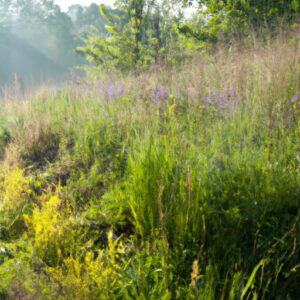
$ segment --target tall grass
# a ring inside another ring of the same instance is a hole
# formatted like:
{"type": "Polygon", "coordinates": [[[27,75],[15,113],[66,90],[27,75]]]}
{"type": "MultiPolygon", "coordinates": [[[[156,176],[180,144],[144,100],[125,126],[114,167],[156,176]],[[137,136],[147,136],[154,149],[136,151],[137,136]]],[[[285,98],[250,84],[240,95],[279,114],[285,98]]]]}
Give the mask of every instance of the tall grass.
{"type": "Polygon", "coordinates": [[[25,96],[3,98],[0,116],[0,151],[2,155],[0,180],[0,298],[65,299],[270,299],[276,298],[295,299],[299,296],[299,207],[300,191],[299,152],[300,66],[299,37],[288,38],[274,41],[268,45],[242,49],[219,50],[213,55],[199,56],[179,67],[170,68],[158,66],[146,73],[124,76],[110,75],[99,79],[79,80],[63,89],[46,89],[25,96]]]}

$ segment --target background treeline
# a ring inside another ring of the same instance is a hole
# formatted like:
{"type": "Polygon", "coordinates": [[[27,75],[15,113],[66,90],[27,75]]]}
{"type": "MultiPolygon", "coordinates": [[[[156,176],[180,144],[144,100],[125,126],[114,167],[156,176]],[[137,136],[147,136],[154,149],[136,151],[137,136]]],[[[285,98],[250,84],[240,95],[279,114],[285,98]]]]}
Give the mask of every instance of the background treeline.
{"type": "Polygon", "coordinates": [[[142,67],[146,67],[158,62],[179,63],[193,55],[201,49],[214,49],[216,42],[223,41],[227,46],[237,39],[247,41],[247,37],[252,37],[254,33],[264,35],[274,35],[284,28],[296,26],[300,7],[298,0],[287,0],[251,1],[247,0],[217,1],[141,0],[129,0],[115,1],[115,9],[94,4],[87,7],[72,5],[66,14],[51,0],[0,0],[0,85],[12,81],[14,74],[23,79],[42,79],[51,78],[60,79],[65,76],[68,70],[85,62],[81,54],[101,69],[117,69],[125,71],[142,67]],[[185,12],[193,6],[192,14],[185,12]]]}

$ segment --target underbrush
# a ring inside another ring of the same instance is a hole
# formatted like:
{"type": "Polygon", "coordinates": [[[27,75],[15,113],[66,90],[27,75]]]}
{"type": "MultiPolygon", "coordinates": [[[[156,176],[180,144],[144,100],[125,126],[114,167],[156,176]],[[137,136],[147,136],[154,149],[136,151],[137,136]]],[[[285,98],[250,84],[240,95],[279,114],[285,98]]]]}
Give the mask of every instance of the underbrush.
{"type": "Polygon", "coordinates": [[[222,53],[207,57],[199,57],[179,68],[170,69],[159,67],[143,74],[89,80],[89,85],[84,81],[60,90],[44,90],[23,99],[3,99],[3,109],[0,114],[0,153],[1,157],[0,190],[0,298],[7,299],[272,299],[295,299],[299,298],[300,264],[299,250],[300,148],[299,129],[300,87],[299,41],[296,37],[292,40],[278,41],[267,47],[222,53]]]}

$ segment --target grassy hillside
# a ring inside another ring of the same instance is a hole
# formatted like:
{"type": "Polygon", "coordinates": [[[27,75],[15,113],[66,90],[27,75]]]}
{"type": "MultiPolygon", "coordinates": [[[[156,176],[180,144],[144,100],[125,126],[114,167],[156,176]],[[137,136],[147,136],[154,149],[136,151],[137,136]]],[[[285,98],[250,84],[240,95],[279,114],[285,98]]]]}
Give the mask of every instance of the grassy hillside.
{"type": "Polygon", "coordinates": [[[124,77],[115,75],[75,83],[62,90],[44,89],[20,99],[1,99],[0,122],[0,150],[2,158],[0,172],[0,298],[9,299],[299,299],[300,263],[299,209],[300,193],[300,94],[300,65],[299,36],[288,39],[275,41],[266,46],[240,50],[233,47],[227,52],[218,50],[214,55],[197,57],[178,68],[156,67],[146,73],[124,77]]]}

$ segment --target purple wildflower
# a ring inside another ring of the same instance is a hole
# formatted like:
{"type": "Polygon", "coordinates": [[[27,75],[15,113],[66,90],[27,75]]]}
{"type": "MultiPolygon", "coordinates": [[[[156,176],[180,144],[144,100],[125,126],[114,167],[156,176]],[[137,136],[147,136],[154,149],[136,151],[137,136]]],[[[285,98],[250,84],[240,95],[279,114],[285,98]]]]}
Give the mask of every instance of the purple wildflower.
{"type": "Polygon", "coordinates": [[[207,104],[211,104],[212,100],[212,99],[211,95],[207,93],[203,98],[203,102],[207,104]]]}
{"type": "Polygon", "coordinates": [[[300,97],[298,93],[297,95],[296,95],[292,98],[291,103],[298,103],[300,99],[300,97]]]}
{"type": "Polygon", "coordinates": [[[202,100],[204,104],[208,105],[212,105],[220,112],[224,113],[228,111],[229,115],[233,115],[235,111],[238,106],[238,101],[235,89],[233,87],[229,87],[231,88],[222,91],[222,92],[217,90],[219,89],[215,88],[214,88],[212,92],[210,92],[203,96],[202,100]]]}
{"type": "Polygon", "coordinates": [[[152,93],[150,97],[152,101],[153,104],[157,105],[160,100],[166,100],[168,98],[169,94],[168,90],[163,88],[159,86],[156,86],[156,87],[152,93]]]}
{"type": "Polygon", "coordinates": [[[214,88],[213,93],[213,95],[216,99],[218,97],[219,93],[217,88],[214,88]]]}
{"type": "Polygon", "coordinates": [[[113,99],[115,94],[114,93],[114,89],[112,84],[110,84],[107,88],[107,93],[108,97],[110,100],[113,99]]]}
{"type": "Polygon", "coordinates": [[[233,97],[236,96],[236,92],[234,88],[232,87],[230,87],[229,90],[229,95],[233,97]]]}
{"type": "Polygon", "coordinates": [[[123,96],[124,92],[124,89],[122,85],[119,85],[117,91],[119,96],[123,96]]]}
{"type": "Polygon", "coordinates": [[[225,107],[228,101],[228,97],[226,93],[224,92],[223,92],[219,99],[218,106],[219,104],[219,108],[221,108],[221,109],[225,107]]]}
{"type": "Polygon", "coordinates": [[[162,88],[158,88],[157,90],[157,94],[161,100],[163,100],[167,99],[169,94],[168,90],[162,88]]]}
{"type": "Polygon", "coordinates": [[[155,95],[151,95],[150,97],[153,104],[156,105],[157,105],[159,100],[157,96],[155,95]]]}

